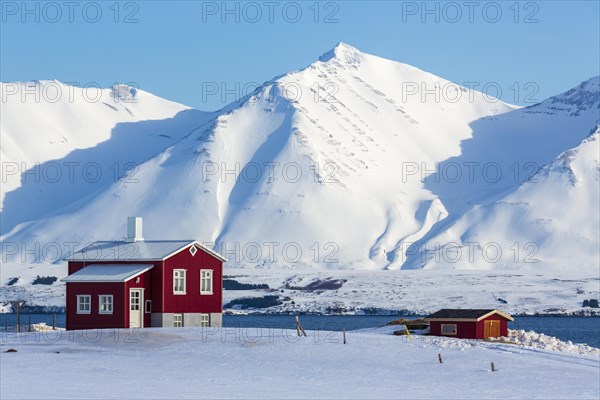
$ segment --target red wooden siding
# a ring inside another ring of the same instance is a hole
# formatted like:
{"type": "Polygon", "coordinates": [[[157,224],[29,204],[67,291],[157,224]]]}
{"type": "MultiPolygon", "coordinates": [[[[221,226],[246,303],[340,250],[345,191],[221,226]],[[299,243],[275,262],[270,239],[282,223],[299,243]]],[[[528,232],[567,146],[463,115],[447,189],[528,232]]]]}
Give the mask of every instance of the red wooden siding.
{"type": "Polygon", "coordinates": [[[469,339],[484,339],[484,331],[485,321],[494,320],[500,321],[500,336],[507,336],[507,320],[496,314],[479,321],[454,321],[450,320],[444,321],[430,321],[430,335],[462,338],[469,339]],[[457,335],[443,335],[441,332],[441,328],[442,324],[456,324],[457,328],[457,335]]]}
{"type": "Polygon", "coordinates": [[[144,288],[142,308],[145,327],[151,327],[151,313],[145,313],[145,300],[152,300],[152,313],[222,313],[222,285],[223,265],[222,261],[200,249],[192,256],[188,246],[163,261],[147,261],[139,260],[117,261],[100,261],[78,262],[72,261],[68,263],[68,271],[70,275],[90,264],[153,264],[153,268],[137,277],[123,283],[67,283],[66,298],[66,321],[67,329],[115,328],[129,328],[129,289],[134,288],[144,288]],[[186,295],[173,295],[173,269],[186,269],[186,295]],[[200,273],[202,269],[212,270],[213,288],[213,294],[200,294],[200,273]],[[91,295],[91,314],[77,314],[77,294],[91,295]],[[113,314],[99,314],[99,298],[101,294],[113,295],[113,314]]]}
{"type": "Polygon", "coordinates": [[[476,337],[479,338],[484,338],[484,328],[485,324],[484,321],[488,320],[496,320],[500,321],[500,336],[507,336],[507,320],[498,315],[492,315],[482,320],[477,323],[477,333],[476,337]]]}
{"type": "Polygon", "coordinates": [[[151,327],[151,313],[145,313],[145,300],[153,300],[153,289],[152,285],[153,279],[152,273],[153,269],[144,273],[139,276],[139,282],[137,282],[137,278],[134,278],[127,282],[125,284],[127,299],[127,306],[125,313],[125,327],[129,327],[130,318],[129,307],[129,289],[136,288],[143,288],[143,300],[141,306],[141,311],[143,314],[143,321],[144,327],[151,327]]]}
{"type": "MultiPolygon", "coordinates": [[[[430,321],[430,334],[437,336],[445,336],[452,337],[473,339],[477,338],[476,322],[458,321],[430,321]],[[457,335],[443,335],[441,332],[441,324],[455,324],[457,327],[457,335]]],[[[483,337],[483,330],[482,335],[483,337]]]]}
{"type": "MultiPolygon", "coordinates": [[[[129,328],[129,288],[144,288],[144,301],[152,298],[152,270],[139,275],[140,283],[136,282],[138,278],[134,278],[127,282],[105,283],[78,283],[72,282],[66,284],[66,326],[67,330],[97,328],[129,328]],[[77,314],[77,295],[91,295],[91,314],[77,314]],[[101,295],[113,295],[113,314],[99,314],[99,297],[101,295]]],[[[69,262],[69,273],[75,272],[83,267],[83,263],[69,262]],[[72,264],[81,264],[72,267],[72,264]]],[[[140,262],[114,262],[95,262],[92,264],[140,264],[140,262]]],[[[144,326],[149,327],[151,323],[151,314],[144,314],[144,326]]]]}
{"type": "Polygon", "coordinates": [[[77,329],[102,328],[119,328],[124,327],[126,323],[124,317],[129,314],[124,312],[128,308],[128,297],[125,296],[125,289],[123,283],[68,283],[66,290],[66,328],[69,330],[77,329]],[[113,295],[113,314],[99,314],[99,295],[113,295]],[[90,314],[77,314],[77,295],[91,295],[91,303],[90,314]]]}
{"type": "Polygon", "coordinates": [[[164,304],[162,308],[159,312],[172,313],[220,313],[222,309],[222,262],[211,255],[200,249],[192,257],[188,247],[164,261],[163,277],[164,276],[163,292],[164,304]],[[173,294],[173,269],[186,269],[186,295],[179,295],[173,294]],[[200,270],[207,269],[213,271],[213,295],[200,294],[200,270]]]}

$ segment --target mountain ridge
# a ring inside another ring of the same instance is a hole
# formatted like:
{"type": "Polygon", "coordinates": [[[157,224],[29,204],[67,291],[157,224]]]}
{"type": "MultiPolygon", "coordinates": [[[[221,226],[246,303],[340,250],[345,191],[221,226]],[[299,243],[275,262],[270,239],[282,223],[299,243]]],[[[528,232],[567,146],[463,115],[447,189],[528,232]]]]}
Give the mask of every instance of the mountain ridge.
{"type": "MultiPolygon", "coordinates": [[[[481,179],[474,182],[434,182],[436,167],[473,162],[497,163],[506,174],[512,162],[544,165],[582,140],[581,134],[563,135],[568,126],[574,132],[589,131],[590,126],[598,123],[594,115],[594,77],[580,85],[582,92],[591,94],[580,102],[571,90],[524,109],[496,101],[411,66],[369,55],[342,43],[308,66],[264,83],[250,94],[213,114],[181,109],[191,116],[182,125],[176,117],[162,129],[177,130],[176,138],[156,155],[139,156],[136,170],[98,188],[75,202],[64,202],[58,212],[38,218],[22,217],[22,221],[9,231],[2,231],[2,241],[21,243],[83,241],[116,238],[124,231],[125,216],[143,215],[148,238],[196,237],[203,241],[216,242],[217,249],[233,255],[230,265],[251,267],[388,269],[409,268],[482,268],[464,259],[456,263],[432,263],[428,257],[441,251],[426,248],[413,254],[409,244],[429,245],[434,238],[443,249],[454,236],[446,235],[473,215],[472,210],[492,203],[521,187],[528,176],[491,183],[481,179]],[[406,89],[415,85],[429,87],[448,85],[460,99],[441,97],[435,101],[419,93],[408,96],[406,89]],[[535,152],[519,139],[540,140],[545,132],[547,143],[535,152]],[[300,249],[301,257],[282,252],[286,245],[288,250],[300,249]],[[265,243],[278,243],[274,258],[265,243]],[[499,159],[496,150],[514,154],[499,159]],[[559,103],[573,106],[563,108],[546,105],[559,103]],[[274,176],[269,179],[269,165],[274,166],[274,176]]],[[[159,122],[147,122],[144,132],[157,132],[159,122]]],[[[497,267],[522,268],[520,263],[497,267]]],[[[546,268],[561,267],[549,261],[546,268]]],[[[593,261],[598,254],[588,253],[593,261]]]]}

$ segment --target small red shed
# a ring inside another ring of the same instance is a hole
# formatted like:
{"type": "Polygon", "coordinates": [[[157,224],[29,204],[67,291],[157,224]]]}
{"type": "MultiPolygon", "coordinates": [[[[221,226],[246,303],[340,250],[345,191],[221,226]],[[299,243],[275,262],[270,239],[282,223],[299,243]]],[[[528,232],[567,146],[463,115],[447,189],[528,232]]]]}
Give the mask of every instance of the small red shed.
{"type": "Polygon", "coordinates": [[[147,327],[220,326],[222,319],[222,277],[225,258],[194,240],[143,240],[142,235],[142,218],[132,216],[128,221],[128,235],[125,241],[104,241],[96,242],[68,256],[68,276],[61,281],[66,282],[66,326],[67,330],[80,329],[147,327]]]}
{"type": "Polygon", "coordinates": [[[430,322],[430,335],[441,336],[446,336],[469,339],[485,339],[491,337],[507,336],[508,329],[507,322],[514,320],[511,316],[495,309],[441,309],[425,318],[430,322]]]}

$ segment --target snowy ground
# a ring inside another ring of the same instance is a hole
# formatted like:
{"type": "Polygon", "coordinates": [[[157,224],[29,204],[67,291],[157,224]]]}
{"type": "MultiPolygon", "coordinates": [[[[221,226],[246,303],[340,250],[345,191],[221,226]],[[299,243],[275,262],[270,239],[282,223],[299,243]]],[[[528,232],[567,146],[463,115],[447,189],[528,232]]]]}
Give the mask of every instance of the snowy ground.
{"type": "Polygon", "coordinates": [[[347,344],[342,343],[341,333],[309,331],[306,338],[295,337],[295,331],[246,329],[204,330],[197,328],[152,328],[134,332],[110,330],[91,332],[84,338],[80,332],[44,332],[18,335],[12,334],[2,336],[0,364],[1,398],[61,398],[362,398],[482,398],[482,392],[488,398],[597,398],[600,394],[600,361],[598,352],[583,354],[543,350],[508,344],[415,336],[411,340],[389,334],[394,327],[347,332],[347,344]],[[491,372],[491,361],[498,371],[491,372]],[[438,363],[438,354],[442,355],[443,363],[438,363]],[[6,353],[9,347],[18,351],[6,353]]]}
{"type": "MultiPolygon", "coordinates": [[[[520,270],[516,271],[450,271],[428,270],[372,271],[331,271],[243,269],[226,268],[225,277],[246,284],[268,284],[269,290],[224,290],[224,305],[235,299],[250,297],[277,296],[281,304],[269,308],[253,310],[233,310],[237,312],[259,312],[274,313],[298,311],[331,314],[389,313],[408,312],[416,314],[425,314],[441,308],[498,308],[513,314],[568,314],[600,312],[600,309],[582,308],[583,300],[600,298],[600,279],[597,273],[593,274],[582,272],[520,270]],[[322,288],[310,289],[310,285],[318,281],[328,287],[342,284],[338,289],[322,288]]],[[[58,281],[66,275],[66,265],[34,264],[3,264],[1,268],[0,303],[6,304],[9,300],[26,300],[28,305],[55,307],[64,307],[64,285],[58,281]],[[56,276],[59,280],[50,286],[30,284],[38,276],[56,276]],[[8,287],[7,282],[14,277],[20,278],[14,285],[8,287]]]]}

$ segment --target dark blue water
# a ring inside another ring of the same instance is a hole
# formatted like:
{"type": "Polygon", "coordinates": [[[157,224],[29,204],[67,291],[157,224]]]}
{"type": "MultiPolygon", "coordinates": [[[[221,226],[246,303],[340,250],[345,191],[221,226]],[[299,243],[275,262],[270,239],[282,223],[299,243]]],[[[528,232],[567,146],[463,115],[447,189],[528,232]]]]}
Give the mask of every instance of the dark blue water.
{"type": "MultiPolygon", "coordinates": [[[[393,320],[399,318],[392,316],[361,316],[339,315],[328,316],[322,315],[300,315],[299,319],[303,328],[307,330],[340,331],[376,327],[384,325],[393,320]]],[[[295,329],[296,324],[294,315],[223,315],[223,325],[226,327],[253,327],[270,328],[295,329]]]]}
{"type": "MultiPolygon", "coordinates": [[[[530,317],[516,317],[514,322],[509,323],[509,329],[518,329],[531,330],[551,336],[554,336],[564,341],[570,341],[574,343],[584,343],[594,347],[600,347],[600,317],[548,317],[532,316],[530,317]]],[[[360,329],[384,325],[398,317],[390,316],[334,316],[312,315],[301,315],[300,320],[304,329],[332,330],[336,331],[360,329]]],[[[283,315],[259,315],[237,316],[225,315],[222,320],[225,327],[253,327],[276,328],[295,329],[295,317],[283,315]]],[[[406,317],[412,319],[418,317],[406,317]]]]}
{"type": "Polygon", "coordinates": [[[508,325],[509,329],[517,329],[532,330],[536,332],[556,337],[564,341],[570,341],[574,343],[584,343],[600,349],[600,317],[514,317],[515,320],[508,325]]]}
{"type": "MultiPolygon", "coordinates": [[[[583,343],[600,348],[600,317],[547,317],[534,316],[530,317],[516,317],[514,322],[509,323],[509,329],[518,329],[531,330],[574,343],[583,343]]],[[[381,326],[397,318],[393,316],[335,316],[313,315],[300,315],[300,321],[305,330],[339,331],[344,330],[351,330],[381,326]]],[[[295,317],[286,315],[223,315],[223,323],[224,327],[251,327],[295,329],[295,317]]],[[[52,314],[21,314],[22,331],[26,331],[30,316],[32,323],[44,322],[51,326],[52,322],[52,314]]],[[[1,314],[0,319],[0,329],[4,329],[5,325],[13,329],[16,322],[16,314],[1,314]]],[[[65,314],[56,314],[56,326],[65,327],[65,314]]]]}
{"type": "MultiPolygon", "coordinates": [[[[20,323],[22,327],[22,332],[27,331],[28,323],[35,324],[45,322],[47,325],[52,326],[53,320],[53,314],[22,314],[20,316],[20,323]]],[[[14,331],[17,322],[16,314],[0,314],[0,329],[3,330],[9,328],[14,331]]],[[[66,314],[62,313],[54,314],[56,319],[56,326],[65,328],[66,322],[66,314]]]]}

